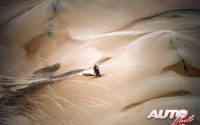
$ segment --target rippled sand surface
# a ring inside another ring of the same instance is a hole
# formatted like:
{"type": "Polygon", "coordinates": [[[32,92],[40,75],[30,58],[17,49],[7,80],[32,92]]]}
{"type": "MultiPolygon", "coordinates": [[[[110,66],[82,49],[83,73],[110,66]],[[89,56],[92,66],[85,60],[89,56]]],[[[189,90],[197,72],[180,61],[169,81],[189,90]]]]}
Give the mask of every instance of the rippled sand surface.
{"type": "MultiPolygon", "coordinates": [[[[0,112],[0,124],[5,125],[147,125],[169,125],[174,120],[146,120],[145,117],[150,113],[152,109],[187,109],[191,115],[194,114],[198,117],[200,113],[200,47],[200,0],[95,0],[1,0],[0,3],[0,112]],[[92,70],[93,64],[98,64],[103,77],[95,77],[92,70]]],[[[193,124],[199,125],[200,122],[198,118],[193,124]]]]}

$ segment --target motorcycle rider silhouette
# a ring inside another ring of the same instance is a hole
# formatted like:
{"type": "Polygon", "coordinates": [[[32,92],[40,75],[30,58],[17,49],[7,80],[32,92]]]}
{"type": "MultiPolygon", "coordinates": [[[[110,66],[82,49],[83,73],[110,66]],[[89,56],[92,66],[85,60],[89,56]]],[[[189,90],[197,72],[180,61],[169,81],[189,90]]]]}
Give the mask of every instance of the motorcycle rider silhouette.
{"type": "Polygon", "coordinates": [[[99,77],[101,77],[100,70],[99,72],[99,67],[95,64],[93,68],[96,76],[99,77]]]}

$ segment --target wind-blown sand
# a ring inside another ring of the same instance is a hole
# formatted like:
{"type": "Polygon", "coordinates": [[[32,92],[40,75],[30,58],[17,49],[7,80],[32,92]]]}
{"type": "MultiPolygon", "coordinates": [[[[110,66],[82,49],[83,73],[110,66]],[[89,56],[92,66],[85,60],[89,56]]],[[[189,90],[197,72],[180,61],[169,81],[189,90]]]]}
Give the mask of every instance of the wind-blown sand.
{"type": "MultiPolygon", "coordinates": [[[[152,109],[187,109],[191,115],[194,114],[199,118],[200,108],[200,91],[200,54],[200,1],[198,0],[130,0],[117,0],[113,1],[101,0],[12,0],[1,0],[0,5],[0,80],[0,124],[5,125],[144,125],[148,124],[153,125],[169,125],[174,120],[146,120],[145,117],[150,113],[152,109]],[[102,77],[94,77],[92,68],[95,63],[99,65],[102,77]]],[[[193,124],[199,125],[200,122],[198,118],[193,124]]]]}

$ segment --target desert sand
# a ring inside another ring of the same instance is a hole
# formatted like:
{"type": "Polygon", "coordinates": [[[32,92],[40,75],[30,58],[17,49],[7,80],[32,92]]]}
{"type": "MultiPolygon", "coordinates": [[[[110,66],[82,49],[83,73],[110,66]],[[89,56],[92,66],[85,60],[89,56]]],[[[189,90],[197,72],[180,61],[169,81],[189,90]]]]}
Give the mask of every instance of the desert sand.
{"type": "MultiPolygon", "coordinates": [[[[170,125],[174,120],[149,120],[145,119],[152,109],[187,109],[190,113],[190,115],[194,114],[198,117],[200,113],[200,47],[200,0],[194,0],[103,0],[1,0],[0,5],[0,90],[0,124],[5,125],[148,125],[170,125]],[[95,63],[99,65],[102,77],[95,77],[92,68],[95,63]]],[[[197,118],[193,125],[199,125],[200,121],[197,118]]]]}

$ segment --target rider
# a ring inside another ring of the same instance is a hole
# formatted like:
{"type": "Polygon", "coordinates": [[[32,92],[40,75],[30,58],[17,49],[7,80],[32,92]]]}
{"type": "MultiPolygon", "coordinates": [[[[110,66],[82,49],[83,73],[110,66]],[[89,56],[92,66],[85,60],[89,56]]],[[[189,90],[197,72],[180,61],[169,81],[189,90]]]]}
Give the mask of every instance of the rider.
{"type": "Polygon", "coordinates": [[[101,77],[100,70],[99,72],[99,68],[95,63],[94,67],[94,71],[96,75],[96,76],[101,77]]]}

